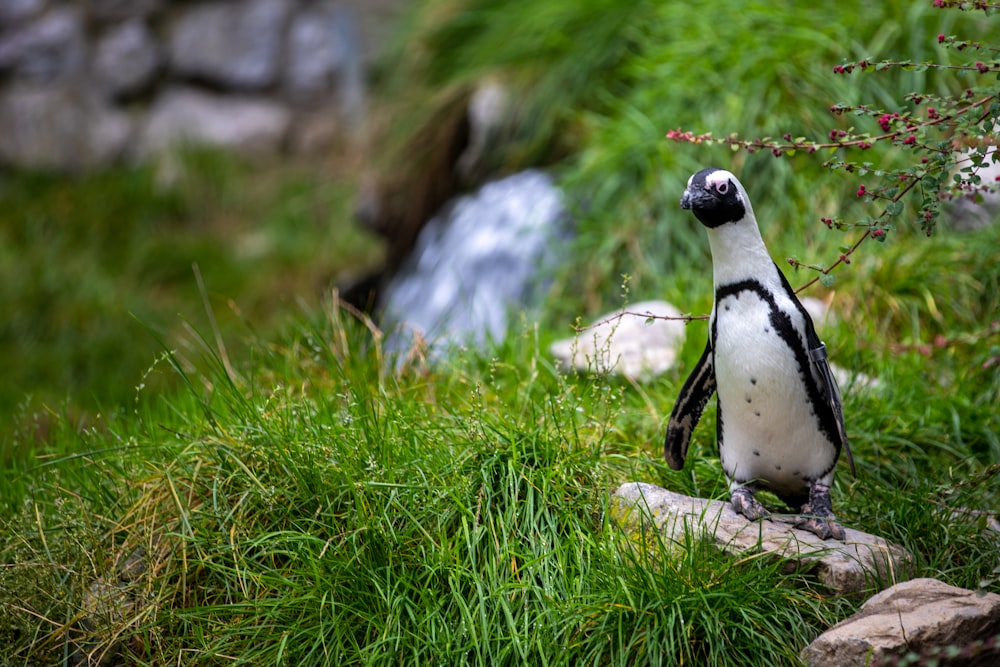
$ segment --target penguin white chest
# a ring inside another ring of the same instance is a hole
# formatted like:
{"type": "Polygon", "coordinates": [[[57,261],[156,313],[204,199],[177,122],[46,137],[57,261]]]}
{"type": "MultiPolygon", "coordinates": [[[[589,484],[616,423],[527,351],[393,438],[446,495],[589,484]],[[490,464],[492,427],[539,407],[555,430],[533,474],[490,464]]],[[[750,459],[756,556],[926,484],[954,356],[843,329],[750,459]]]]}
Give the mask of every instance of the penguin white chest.
{"type": "Polygon", "coordinates": [[[719,409],[719,446],[722,465],[727,476],[739,484],[756,481],[778,493],[797,494],[807,489],[809,482],[831,466],[836,456],[836,448],[820,430],[815,410],[808,397],[806,374],[811,373],[805,356],[804,323],[801,315],[791,304],[775,303],[775,295],[744,289],[726,296],[716,302],[714,351],[719,409]]]}

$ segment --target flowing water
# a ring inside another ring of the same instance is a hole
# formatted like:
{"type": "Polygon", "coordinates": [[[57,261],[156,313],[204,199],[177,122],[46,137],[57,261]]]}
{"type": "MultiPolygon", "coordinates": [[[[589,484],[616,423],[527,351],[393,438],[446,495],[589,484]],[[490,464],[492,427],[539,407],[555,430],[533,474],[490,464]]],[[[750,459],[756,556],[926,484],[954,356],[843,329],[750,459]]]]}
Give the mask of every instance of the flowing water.
{"type": "Polygon", "coordinates": [[[483,346],[488,340],[501,341],[509,329],[508,315],[537,307],[543,291],[545,271],[553,266],[557,248],[565,242],[567,215],[562,196],[550,175],[538,170],[529,170],[483,185],[477,192],[454,199],[422,229],[413,250],[382,294],[382,325],[390,333],[386,347],[391,351],[407,350],[417,332],[438,355],[451,344],[483,346]]]}

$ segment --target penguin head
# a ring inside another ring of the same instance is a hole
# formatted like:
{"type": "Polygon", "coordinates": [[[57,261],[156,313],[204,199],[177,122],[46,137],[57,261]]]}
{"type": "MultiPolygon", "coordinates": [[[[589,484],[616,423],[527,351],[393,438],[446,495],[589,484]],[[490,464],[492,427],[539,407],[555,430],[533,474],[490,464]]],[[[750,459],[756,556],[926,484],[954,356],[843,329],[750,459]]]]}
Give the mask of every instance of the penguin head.
{"type": "Polygon", "coordinates": [[[710,167],[696,173],[690,177],[680,202],[681,208],[691,210],[700,222],[707,227],[713,229],[728,223],[736,223],[746,217],[749,207],[745,191],[732,173],[722,169],[710,167]]]}

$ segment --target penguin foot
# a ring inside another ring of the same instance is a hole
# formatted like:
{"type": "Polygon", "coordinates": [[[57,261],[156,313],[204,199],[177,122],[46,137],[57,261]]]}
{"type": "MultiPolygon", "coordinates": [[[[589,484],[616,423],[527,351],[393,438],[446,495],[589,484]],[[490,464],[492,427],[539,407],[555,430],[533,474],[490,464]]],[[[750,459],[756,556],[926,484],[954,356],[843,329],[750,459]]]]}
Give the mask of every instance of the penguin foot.
{"type": "MultiPolygon", "coordinates": [[[[832,538],[833,539],[843,541],[846,536],[845,529],[832,518],[826,519],[815,517],[801,519],[794,524],[795,528],[805,530],[814,534],[824,540],[832,538]]],[[[802,513],[807,513],[805,506],[802,513]]]]}
{"type": "Polygon", "coordinates": [[[843,541],[846,536],[845,530],[836,520],[833,512],[829,486],[820,482],[816,482],[811,485],[809,493],[809,501],[802,506],[800,511],[804,516],[796,522],[795,527],[808,531],[825,540],[831,538],[843,541]]]}
{"type": "Polygon", "coordinates": [[[763,506],[755,497],[752,489],[746,486],[741,486],[731,490],[730,502],[734,510],[739,514],[751,521],[755,521],[760,519],[769,517],[770,513],[763,506]]]}

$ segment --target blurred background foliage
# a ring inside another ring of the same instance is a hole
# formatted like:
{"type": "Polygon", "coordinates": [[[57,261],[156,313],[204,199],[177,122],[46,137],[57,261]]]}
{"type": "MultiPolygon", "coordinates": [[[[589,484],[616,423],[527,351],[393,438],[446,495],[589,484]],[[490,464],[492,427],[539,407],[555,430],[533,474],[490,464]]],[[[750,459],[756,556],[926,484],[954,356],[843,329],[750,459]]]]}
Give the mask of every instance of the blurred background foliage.
{"type": "Polygon", "coordinates": [[[845,241],[819,227],[819,218],[834,211],[848,219],[862,214],[851,195],[858,186],[824,170],[815,155],[776,160],[766,154],[731,153],[727,148],[674,145],[662,137],[674,127],[719,136],[803,136],[819,140],[853,120],[833,116],[828,110],[833,103],[864,104],[900,110],[905,91],[948,92],[963,84],[952,77],[917,71],[870,76],[833,76],[833,65],[864,58],[949,62],[954,55],[937,45],[936,34],[959,31],[971,40],[989,33],[988,19],[971,13],[943,12],[924,2],[780,4],[747,1],[711,8],[684,2],[498,2],[471,0],[467,2],[422,2],[384,78],[394,125],[377,154],[388,157],[390,171],[420,169],[408,140],[423,123],[436,123],[435,90],[468,90],[490,77],[509,87],[513,104],[491,157],[493,171],[513,170],[528,164],[557,162],[578,217],[578,260],[567,266],[553,303],[567,317],[579,312],[581,293],[587,312],[595,312],[617,297],[620,274],[630,274],[633,290],[646,295],[673,293],[677,264],[707,260],[707,248],[695,220],[678,212],[677,199],[689,174],[711,163],[743,173],[776,257],[824,255],[845,241]]]}
{"type": "Polygon", "coordinates": [[[4,451],[27,430],[44,439],[52,418],[64,416],[85,425],[131,407],[141,384],[152,390],[176,381],[171,373],[149,372],[165,344],[185,359],[199,348],[197,331],[212,337],[213,327],[233,356],[245,351],[249,331],[265,336],[281,330],[290,313],[317,307],[335,275],[359,271],[379,262],[382,251],[376,237],[351,221],[352,185],[343,165],[288,163],[275,167],[212,151],[191,151],[158,163],[70,176],[45,173],[12,172],[0,174],[0,209],[5,223],[0,228],[0,362],[4,377],[0,387],[0,414],[4,451]]]}
{"type": "Polygon", "coordinates": [[[834,76],[832,65],[862,57],[947,61],[954,55],[937,45],[936,34],[959,32],[971,40],[989,33],[989,21],[973,13],[942,12],[923,2],[777,4],[747,1],[712,8],[685,2],[426,0],[414,4],[373,75],[372,138],[366,148],[364,170],[348,148],[318,164],[290,160],[265,166],[209,153],[195,153],[169,163],[118,168],[76,177],[8,172],[0,174],[0,282],[0,357],[6,379],[0,388],[0,414],[22,422],[44,405],[48,410],[92,412],[128,404],[156,356],[158,335],[171,347],[186,345],[188,328],[210,331],[213,312],[225,341],[237,348],[248,328],[260,333],[281,329],[286,312],[310,303],[339,279],[380,265],[385,244],[352,220],[364,172],[380,173],[404,208],[411,203],[407,186],[417,174],[444,179],[432,157],[450,135],[433,131],[451,121],[483,81],[500,81],[513,100],[474,180],[458,184],[456,190],[495,175],[539,164],[557,171],[575,215],[578,236],[551,290],[547,324],[563,335],[573,320],[621,304],[624,274],[631,299],[666,297],[691,313],[707,312],[711,299],[707,248],[700,227],[676,205],[687,175],[709,163],[727,167],[744,176],[774,257],[823,263],[846,238],[821,226],[818,218],[835,212],[848,220],[864,213],[852,195],[858,184],[824,170],[817,156],[777,158],[669,143],[663,136],[670,129],[757,136],[789,134],[819,138],[851,121],[828,113],[833,103],[868,103],[898,109],[905,91],[956,89],[962,81],[925,72],[834,76]]]}

